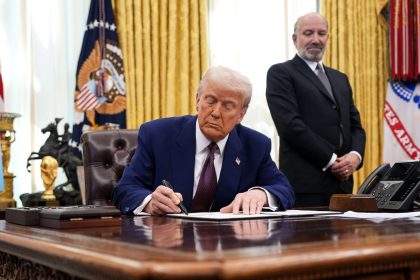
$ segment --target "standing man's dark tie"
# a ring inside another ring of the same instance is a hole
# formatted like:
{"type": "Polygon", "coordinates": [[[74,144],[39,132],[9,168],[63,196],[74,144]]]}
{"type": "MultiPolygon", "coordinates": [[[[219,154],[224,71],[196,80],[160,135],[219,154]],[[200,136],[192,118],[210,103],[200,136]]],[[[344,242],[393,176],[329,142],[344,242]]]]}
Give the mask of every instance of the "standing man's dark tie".
{"type": "MultiPolygon", "coordinates": [[[[336,103],[336,101],[332,92],[331,84],[330,83],[321,65],[322,64],[317,64],[316,69],[318,78],[320,79],[324,86],[327,90],[333,101],[336,103]]],[[[341,149],[343,144],[343,133],[341,125],[340,128],[340,140],[338,148],[341,149]]]]}
{"type": "Polygon", "coordinates": [[[218,147],[216,143],[213,142],[208,145],[209,151],[207,157],[203,166],[198,184],[196,193],[192,203],[191,212],[208,212],[210,209],[213,202],[216,190],[217,184],[217,178],[215,169],[214,164],[214,154],[218,147]]]}
{"type": "Polygon", "coordinates": [[[335,99],[333,94],[332,91],[331,85],[321,65],[322,64],[317,64],[316,68],[317,72],[317,75],[320,80],[335,103],[335,99]]]}

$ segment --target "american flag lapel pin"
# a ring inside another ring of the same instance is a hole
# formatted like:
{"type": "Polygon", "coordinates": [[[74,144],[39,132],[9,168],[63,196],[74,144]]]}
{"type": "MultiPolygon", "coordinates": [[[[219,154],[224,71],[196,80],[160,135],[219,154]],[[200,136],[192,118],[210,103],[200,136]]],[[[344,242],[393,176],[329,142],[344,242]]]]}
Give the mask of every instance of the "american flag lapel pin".
{"type": "Polygon", "coordinates": [[[240,159],[237,157],[235,160],[236,163],[239,167],[240,163],[240,159]]]}

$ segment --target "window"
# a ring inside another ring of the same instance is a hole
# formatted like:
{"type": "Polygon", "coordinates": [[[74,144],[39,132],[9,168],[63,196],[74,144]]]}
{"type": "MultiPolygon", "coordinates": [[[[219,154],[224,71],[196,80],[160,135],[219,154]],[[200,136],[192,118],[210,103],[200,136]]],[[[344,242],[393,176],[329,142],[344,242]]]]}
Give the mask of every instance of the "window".
{"type": "Polygon", "coordinates": [[[253,94],[252,101],[244,120],[243,124],[258,130],[272,139],[272,158],[278,162],[278,154],[279,142],[276,130],[271,118],[265,95],[267,69],[272,65],[292,58],[296,54],[292,39],[294,24],[297,18],[302,15],[317,10],[317,0],[209,0],[209,17],[210,65],[223,65],[237,70],[249,77],[253,85],[253,94]]]}

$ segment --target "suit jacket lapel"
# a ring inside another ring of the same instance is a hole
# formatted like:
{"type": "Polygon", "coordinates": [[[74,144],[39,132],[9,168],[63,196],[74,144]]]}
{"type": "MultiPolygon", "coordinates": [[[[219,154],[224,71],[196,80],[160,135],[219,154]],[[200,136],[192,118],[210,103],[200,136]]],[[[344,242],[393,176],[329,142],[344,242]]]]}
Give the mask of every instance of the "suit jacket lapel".
{"type": "Polygon", "coordinates": [[[195,153],[196,147],[195,128],[197,117],[194,117],[187,121],[175,141],[174,147],[171,152],[171,160],[173,184],[178,192],[183,193],[183,202],[186,207],[190,208],[192,201],[194,178],[195,153]]]}
{"type": "Polygon", "coordinates": [[[230,134],[224,150],[223,160],[222,167],[220,175],[213,205],[215,209],[217,207],[224,207],[230,203],[237,193],[239,187],[242,163],[246,160],[245,156],[241,154],[242,148],[242,144],[236,131],[236,129],[233,129],[230,134]]]}
{"type": "MultiPolygon", "coordinates": [[[[298,71],[300,72],[318,88],[324,96],[328,98],[332,103],[335,103],[333,99],[331,97],[322,83],[316,75],[310,68],[303,59],[296,55],[292,60],[298,71]]],[[[332,89],[334,93],[334,89],[332,88],[332,89]]]]}

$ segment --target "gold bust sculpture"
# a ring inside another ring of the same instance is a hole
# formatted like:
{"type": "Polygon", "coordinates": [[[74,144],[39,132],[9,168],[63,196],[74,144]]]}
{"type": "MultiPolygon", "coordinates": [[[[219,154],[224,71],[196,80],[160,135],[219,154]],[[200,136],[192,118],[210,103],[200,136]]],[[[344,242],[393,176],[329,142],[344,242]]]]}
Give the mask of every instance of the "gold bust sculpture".
{"type": "Polygon", "coordinates": [[[41,165],[41,176],[43,183],[45,191],[41,197],[41,199],[46,200],[56,200],[56,198],[53,192],[54,183],[57,176],[58,164],[57,160],[53,157],[49,156],[46,156],[42,158],[41,165]]]}

